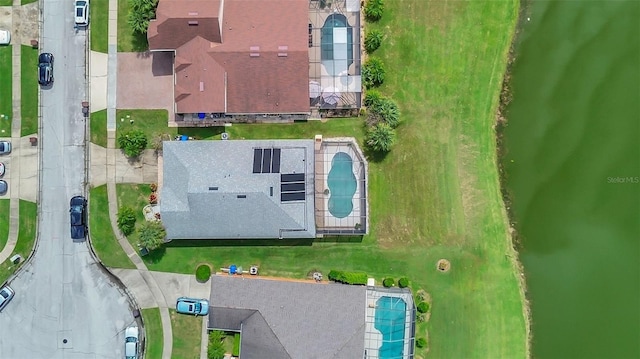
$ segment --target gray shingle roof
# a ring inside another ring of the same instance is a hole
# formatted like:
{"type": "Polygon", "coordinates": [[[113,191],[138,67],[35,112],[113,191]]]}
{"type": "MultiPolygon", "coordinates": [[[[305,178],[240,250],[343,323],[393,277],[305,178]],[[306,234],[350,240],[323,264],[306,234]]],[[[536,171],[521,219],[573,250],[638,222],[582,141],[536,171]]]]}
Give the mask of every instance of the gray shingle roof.
{"type": "Polygon", "coordinates": [[[160,204],[162,219],[169,239],[222,239],[245,238],[315,238],[314,199],[314,140],[235,140],[230,141],[169,141],[163,143],[163,184],[160,195],[160,204]],[[305,173],[305,201],[280,202],[280,174],[305,173]],[[253,162],[254,148],[281,148],[280,173],[253,173],[253,162]]]}
{"type": "Polygon", "coordinates": [[[335,284],[323,284],[268,280],[248,277],[213,276],[211,286],[209,328],[217,328],[216,311],[221,310],[221,315],[230,316],[225,312],[232,308],[243,312],[249,309],[258,311],[242,322],[241,349],[242,358],[279,359],[283,358],[302,359],[347,359],[362,358],[364,353],[366,287],[335,284]]]}

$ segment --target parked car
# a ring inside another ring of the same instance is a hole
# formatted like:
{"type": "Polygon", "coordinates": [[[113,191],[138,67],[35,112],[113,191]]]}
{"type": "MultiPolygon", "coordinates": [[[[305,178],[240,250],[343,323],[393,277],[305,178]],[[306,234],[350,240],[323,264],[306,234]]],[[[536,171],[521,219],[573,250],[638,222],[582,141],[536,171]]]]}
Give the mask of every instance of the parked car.
{"type": "Polygon", "coordinates": [[[71,199],[70,204],[70,214],[71,236],[72,239],[85,239],[86,235],[86,206],[87,200],[82,196],[76,196],[71,199]]]}
{"type": "Polygon", "coordinates": [[[1,29],[0,30],[0,45],[9,45],[11,40],[11,35],[9,30],[1,29]]]}
{"type": "Polygon", "coordinates": [[[5,195],[7,193],[8,189],[8,185],[6,181],[2,180],[0,180],[0,195],[5,195]]]}
{"type": "Polygon", "coordinates": [[[3,177],[5,173],[5,167],[4,163],[0,162],[0,177],[3,177]]]}
{"type": "Polygon", "coordinates": [[[39,56],[39,64],[38,66],[39,70],[39,74],[38,81],[40,85],[47,86],[53,83],[54,79],[53,72],[54,56],[50,53],[41,53],[39,56]]]}
{"type": "Polygon", "coordinates": [[[125,359],[138,359],[138,346],[139,340],[138,336],[139,332],[138,327],[134,326],[125,328],[125,359]]]}
{"type": "Polygon", "coordinates": [[[8,286],[4,286],[0,291],[0,311],[4,309],[5,307],[13,297],[15,293],[13,289],[12,289],[8,286]]]}
{"type": "Polygon", "coordinates": [[[209,304],[208,300],[204,299],[200,299],[184,297],[180,297],[177,301],[176,306],[176,310],[178,313],[196,315],[207,315],[209,308],[209,304]]]}
{"type": "Polygon", "coordinates": [[[12,148],[11,143],[12,142],[6,141],[0,141],[0,154],[8,154],[10,153],[12,148]]]}
{"type": "Polygon", "coordinates": [[[75,0],[75,24],[78,26],[88,26],[89,6],[89,1],[85,0],[75,0]]]}

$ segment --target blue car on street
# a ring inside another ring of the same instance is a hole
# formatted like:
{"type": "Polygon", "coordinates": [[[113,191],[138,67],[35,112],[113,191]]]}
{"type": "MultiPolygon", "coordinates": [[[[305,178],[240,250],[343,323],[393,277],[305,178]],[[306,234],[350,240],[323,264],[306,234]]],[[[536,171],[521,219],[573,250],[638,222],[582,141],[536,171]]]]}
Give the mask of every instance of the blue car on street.
{"type": "Polygon", "coordinates": [[[205,299],[201,299],[185,297],[181,297],[177,299],[176,310],[178,313],[194,315],[198,316],[199,315],[203,316],[208,314],[209,306],[209,302],[205,299]]]}

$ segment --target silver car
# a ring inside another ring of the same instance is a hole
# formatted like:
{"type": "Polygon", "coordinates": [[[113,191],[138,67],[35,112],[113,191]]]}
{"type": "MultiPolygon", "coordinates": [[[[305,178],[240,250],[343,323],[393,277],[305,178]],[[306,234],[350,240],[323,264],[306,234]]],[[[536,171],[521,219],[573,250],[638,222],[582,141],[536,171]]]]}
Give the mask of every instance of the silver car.
{"type": "Polygon", "coordinates": [[[137,359],[138,355],[139,331],[138,327],[134,326],[126,327],[125,334],[125,359],[137,359]]]}
{"type": "Polygon", "coordinates": [[[9,154],[11,151],[11,142],[2,140],[4,141],[0,141],[0,154],[9,154]]]}
{"type": "Polygon", "coordinates": [[[0,311],[4,309],[4,308],[9,302],[13,297],[15,293],[9,286],[4,286],[0,291],[0,311]]]}

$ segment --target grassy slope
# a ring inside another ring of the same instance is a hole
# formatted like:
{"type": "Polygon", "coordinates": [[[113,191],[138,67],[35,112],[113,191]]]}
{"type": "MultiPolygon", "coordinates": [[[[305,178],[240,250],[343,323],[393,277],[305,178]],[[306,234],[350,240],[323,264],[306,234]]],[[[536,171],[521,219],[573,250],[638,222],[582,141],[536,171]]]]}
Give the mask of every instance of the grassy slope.
{"type": "Polygon", "coordinates": [[[108,0],[91,0],[90,5],[90,26],[91,46],[91,50],[106,53],[108,52],[108,0]]]}
{"type": "Polygon", "coordinates": [[[2,199],[0,202],[0,250],[1,252],[8,240],[10,213],[10,199],[2,199]]]}
{"type": "Polygon", "coordinates": [[[28,46],[22,45],[21,52],[21,127],[21,135],[24,136],[36,133],[38,132],[38,73],[37,69],[39,50],[28,46]]]}
{"type": "Polygon", "coordinates": [[[113,232],[110,222],[108,208],[107,189],[105,185],[90,189],[89,202],[89,210],[90,218],[89,220],[91,243],[96,253],[100,259],[106,266],[122,268],[135,269],[135,265],[131,261],[120,246],[113,232]]]}
{"type": "Polygon", "coordinates": [[[158,308],[142,309],[146,339],[145,358],[150,359],[162,359],[163,343],[163,331],[161,322],[160,313],[158,308]]]}
{"type": "MultiPolygon", "coordinates": [[[[11,255],[19,254],[22,256],[23,260],[20,265],[24,262],[31,252],[35,242],[37,215],[37,207],[36,203],[20,200],[19,211],[19,232],[16,246],[11,255]]],[[[5,282],[19,267],[7,260],[0,265],[0,283],[5,282]]]]}
{"type": "Polygon", "coordinates": [[[202,322],[203,318],[187,315],[177,314],[175,310],[170,309],[170,314],[172,329],[174,335],[173,339],[172,358],[182,359],[200,358],[200,353],[201,336],[202,322]],[[176,333],[180,333],[180,335],[176,335],[176,333]]]}
{"type": "Polygon", "coordinates": [[[92,113],[91,112],[90,121],[90,141],[93,143],[106,148],[107,146],[107,113],[106,109],[92,113]]]}
{"type": "Polygon", "coordinates": [[[12,105],[12,45],[8,46],[4,46],[0,47],[0,113],[6,116],[0,119],[0,137],[11,137],[11,119],[13,118],[12,105]]]}

